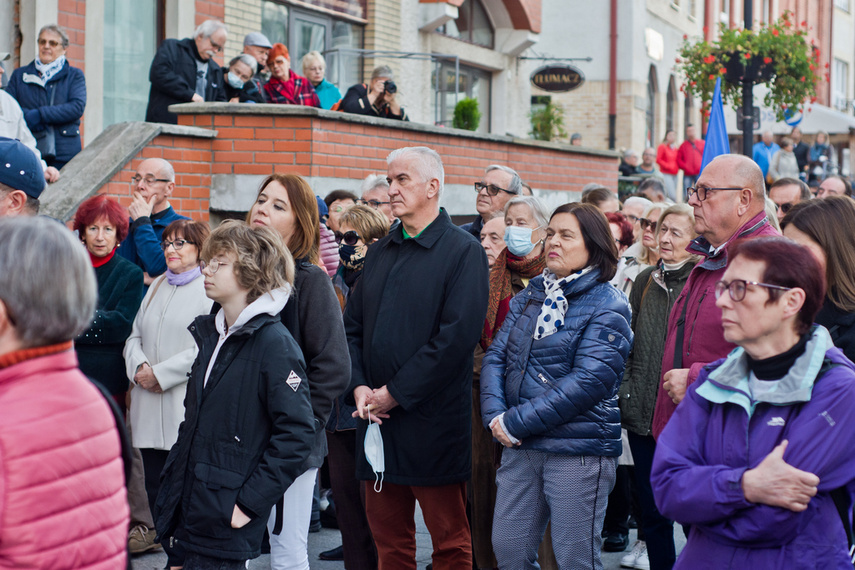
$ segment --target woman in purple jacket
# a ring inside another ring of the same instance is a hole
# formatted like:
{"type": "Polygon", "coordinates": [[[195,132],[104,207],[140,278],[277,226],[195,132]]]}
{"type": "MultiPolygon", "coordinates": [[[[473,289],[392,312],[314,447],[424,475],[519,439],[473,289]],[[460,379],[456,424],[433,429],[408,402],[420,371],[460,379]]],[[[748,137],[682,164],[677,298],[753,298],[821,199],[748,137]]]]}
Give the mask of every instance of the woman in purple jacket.
{"type": "Polygon", "coordinates": [[[715,288],[726,340],[739,346],[727,357],[704,368],[658,439],[651,479],[656,502],[664,516],[691,526],[688,541],[674,568],[709,569],[852,569],[847,553],[847,536],[831,493],[841,488],[842,502],[850,505],[855,478],[855,405],[855,366],[833,345],[827,329],[812,324],[824,298],[825,280],[816,260],[807,249],[784,238],[770,237],[737,243],[722,281],[715,288]]]}

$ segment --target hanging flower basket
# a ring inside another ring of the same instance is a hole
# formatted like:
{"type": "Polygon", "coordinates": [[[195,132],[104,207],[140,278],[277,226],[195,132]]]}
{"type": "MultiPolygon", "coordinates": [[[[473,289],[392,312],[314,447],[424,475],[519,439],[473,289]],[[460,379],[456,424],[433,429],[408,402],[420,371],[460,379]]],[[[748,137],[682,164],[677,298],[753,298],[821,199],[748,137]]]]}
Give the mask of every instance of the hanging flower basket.
{"type": "MultiPolygon", "coordinates": [[[[685,36],[676,62],[686,79],[680,90],[707,103],[712,97],[716,79],[722,76],[722,95],[725,103],[738,110],[742,104],[742,81],[749,78],[756,84],[765,84],[768,88],[763,101],[765,106],[775,111],[779,120],[783,120],[786,112],[800,112],[805,103],[815,101],[817,84],[823,79],[819,61],[820,49],[806,41],[807,23],[794,24],[792,12],[786,11],[780,19],[756,32],[742,29],[729,29],[721,25],[717,41],[693,40],[685,36]]],[[[828,81],[827,63],[823,78],[828,81]]]]}

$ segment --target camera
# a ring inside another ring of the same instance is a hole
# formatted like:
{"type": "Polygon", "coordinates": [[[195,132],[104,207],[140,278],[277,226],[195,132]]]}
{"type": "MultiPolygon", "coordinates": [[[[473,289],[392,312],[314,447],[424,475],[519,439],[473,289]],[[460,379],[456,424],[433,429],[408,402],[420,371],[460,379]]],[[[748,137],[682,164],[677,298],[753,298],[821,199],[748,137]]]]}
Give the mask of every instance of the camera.
{"type": "Polygon", "coordinates": [[[397,87],[394,81],[390,80],[386,80],[384,83],[384,91],[385,93],[394,94],[397,92],[397,87]]]}

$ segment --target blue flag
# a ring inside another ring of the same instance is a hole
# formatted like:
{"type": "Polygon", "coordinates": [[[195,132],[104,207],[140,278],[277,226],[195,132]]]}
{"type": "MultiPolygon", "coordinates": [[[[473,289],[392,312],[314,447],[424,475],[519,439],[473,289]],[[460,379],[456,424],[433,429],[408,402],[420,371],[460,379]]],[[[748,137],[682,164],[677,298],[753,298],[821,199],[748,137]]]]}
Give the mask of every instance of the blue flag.
{"type": "Polygon", "coordinates": [[[730,148],[724,116],[723,105],[721,93],[721,76],[716,81],[714,94],[711,105],[711,110],[702,160],[701,171],[717,156],[730,153],[730,148]]]}

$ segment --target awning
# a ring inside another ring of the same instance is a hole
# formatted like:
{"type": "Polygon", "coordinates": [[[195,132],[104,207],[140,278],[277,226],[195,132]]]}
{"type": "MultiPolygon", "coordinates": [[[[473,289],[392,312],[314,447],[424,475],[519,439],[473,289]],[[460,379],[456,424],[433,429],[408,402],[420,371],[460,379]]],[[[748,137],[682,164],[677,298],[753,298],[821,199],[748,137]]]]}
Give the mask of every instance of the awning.
{"type": "MultiPolygon", "coordinates": [[[[788,135],[794,126],[798,126],[804,135],[811,135],[824,131],[831,135],[838,134],[849,134],[850,129],[855,129],[855,116],[815,103],[806,106],[800,121],[796,124],[797,117],[788,122],[778,121],[774,113],[765,107],[760,106],[760,128],[755,130],[755,135],[759,135],[766,130],[770,130],[776,135],[788,135]]],[[[728,135],[741,135],[741,130],[737,127],[736,113],[731,107],[725,107],[725,119],[728,135]]]]}

